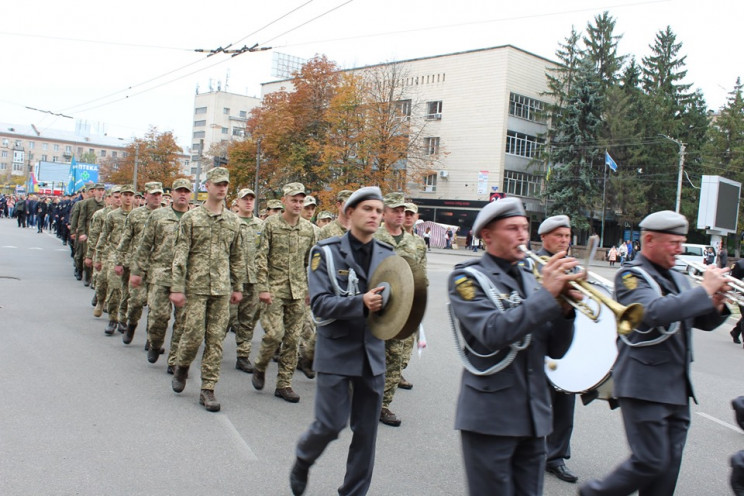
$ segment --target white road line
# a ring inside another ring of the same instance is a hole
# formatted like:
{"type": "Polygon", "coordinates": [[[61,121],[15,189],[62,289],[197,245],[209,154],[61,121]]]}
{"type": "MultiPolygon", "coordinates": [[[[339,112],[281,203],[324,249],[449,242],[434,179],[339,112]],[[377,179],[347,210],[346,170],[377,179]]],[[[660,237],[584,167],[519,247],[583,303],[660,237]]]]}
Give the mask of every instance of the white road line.
{"type": "Polygon", "coordinates": [[[30,247],[27,249],[32,250],[43,250],[43,248],[39,247],[30,247]]]}
{"type": "Polygon", "coordinates": [[[2,246],[2,248],[9,248],[14,249],[18,247],[10,245],[4,245],[6,246],[2,246]]]}
{"type": "Polygon", "coordinates": [[[712,416],[705,413],[699,412],[695,412],[699,415],[703,417],[720,425],[728,428],[736,432],[740,433],[742,431],[739,427],[716,418],[712,416]]]}
{"type": "Polygon", "coordinates": [[[218,419],[230,433],[235,443],[237,449],[242,452],[247,459],[251,461],[258,461],[257,457],[229,419],[226,414],[216,414],[218,419]]]}

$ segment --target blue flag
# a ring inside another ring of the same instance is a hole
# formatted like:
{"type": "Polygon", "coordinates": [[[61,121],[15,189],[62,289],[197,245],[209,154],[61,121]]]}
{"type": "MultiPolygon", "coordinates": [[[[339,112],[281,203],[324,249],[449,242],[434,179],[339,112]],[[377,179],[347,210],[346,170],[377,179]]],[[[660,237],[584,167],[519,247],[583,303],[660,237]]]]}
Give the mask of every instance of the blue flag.
{"type": "Polygon", "coordinates": [[[71,163],[67,186],[65,190],[66,194],[73,194],[81,189],[88,183],[96,183],[99,179],[99,166],[95,164],[78,163],[73,156],[71,163]]]}
{"type": "Polygon", "coordinates": [[[606,150],[605,155],[605,165],[609,167],[613,172],[617,172],[617,167],[618,167],[616,163],[612,158],[606,150]]]}

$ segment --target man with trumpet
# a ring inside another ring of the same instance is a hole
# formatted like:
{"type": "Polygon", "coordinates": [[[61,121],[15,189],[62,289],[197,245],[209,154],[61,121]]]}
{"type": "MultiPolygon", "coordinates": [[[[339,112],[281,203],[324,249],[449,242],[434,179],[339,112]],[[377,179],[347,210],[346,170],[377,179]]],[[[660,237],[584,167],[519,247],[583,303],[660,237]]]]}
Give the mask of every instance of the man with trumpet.
{"type": "Polygon", "coordinates": [[[487,251],[481,258],[458,264],[449,278],[450,307],[459,324],[467,349],[463,356],[464,366],[454,426],[460,431],[469,495],[493,494],[542,495],[545,466],[545,438],[552,430],[549,388],[544,371],[545,355],[560,359],[569,348],[573,335],[575,312],[563,296],[576,300],[582,297],[568,284],[584,276],[572,271],[578,261],[565,257],[565,251],[559,251],[546,262],[542,270],[542,286],[530,271],[519,262],[526,256],[521,248],[529,240],[529,223],[520,200],[507,197],[489,204],[478,213],[473,229],[475,235],[483,240],[487,251]]]}
{"type": "Polygon", "coordinates": [[[688,233],[688,222],[684,216],[671,211],[660,211],[649,215],[640,222],[642,243],[640,255],[618,272],[615,279],[616,298],[621,304],[640,303],[646,308],[643,321],[636,331],[618,340],[618,357],[613,371],[614,393],[621,408],[631,456],[604,479],[588,481],[578,493],[585,496],[606,495],[628,495],[638,490],[639,496],[666,496],[674,493],[690,419],[689,397],[695,399],[688,369],[692,360],[691,329],[712,330],[724,322],[730,313],[724,303],[729,288],[725,269],[708,266],[698,287],[691,288],[689,281],[682,274],[672,270],[688,233]]]}

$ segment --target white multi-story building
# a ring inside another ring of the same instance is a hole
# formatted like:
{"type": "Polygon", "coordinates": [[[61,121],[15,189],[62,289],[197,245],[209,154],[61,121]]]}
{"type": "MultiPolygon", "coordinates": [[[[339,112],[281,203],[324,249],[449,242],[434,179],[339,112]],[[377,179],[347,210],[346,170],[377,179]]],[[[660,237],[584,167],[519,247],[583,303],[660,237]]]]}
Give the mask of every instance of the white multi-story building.
{"type": "MultiPolygon", "coordinates": [[[[424,153],[438,155],[437,166],[418,183],[410,183],[407,194],[419,205],[422,218],[465,228],[471,227],[477,211],[495,196],[502,194],[521,197],[531,218],[534,231],[544,215],[545,205],[539,196],[544,184],[544,169],[533,161],[542,145],[540,137],[548,128],[539,115],[546,103],[546,71],[557,66],[555,62],[512,46],[508,45],[395,62],[403,75],[404,97],[416,103],[410,112],[418,112],[425,123],[421,137],[424,153]]],[[[288,86],[287,81],[277,81],[263,84],[264,95],[288,86]]],[[[378,66],[368,66],[349,70],[362,72],[378,66]]]]}
{"type": "Polygon", "coordinates": [[[205,179],[206,171],[213,167],[215,155],[210,153],[214,144],[225,144],[236,139],[241,139],[245,136],[247,120],[252,109],[260,105],[261,100],[257,98],[218,90],[196,95],[194,101],[194,118],[191,150],[192,158],[190,170],[183,172],[195,176],[197,175],[197,166],[201,161],[201,181],[205,179]]]}

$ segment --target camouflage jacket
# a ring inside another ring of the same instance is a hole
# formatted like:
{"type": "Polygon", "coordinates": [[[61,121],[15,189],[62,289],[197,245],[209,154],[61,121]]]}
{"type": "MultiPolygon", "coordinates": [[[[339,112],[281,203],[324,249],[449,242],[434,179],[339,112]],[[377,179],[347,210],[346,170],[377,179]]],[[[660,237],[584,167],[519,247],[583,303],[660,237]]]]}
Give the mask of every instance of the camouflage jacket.
{"type": "Polygon", "coordinates": [[[332,237],[336,236],[340,237],[344,235],[347,231],[347,229],[343,227],[337,219],[336,219],[320,229],[320,232],[318,240],[319,241],[332,237]]]}
{"type": "Polygon", "coordinates": [[[96,246],[95,257],[95,262],[114,261],[115,253],[123,233],[124,225],[127,217],[131,212],[124,211],[121,207],[107,213],[103,227],[96,246]]]}
{"type": "Polygon", "coordinates": [[[89,198],[81,202],[79,209],[79,213],[77,221],[77,231],[78,235],[83,234],[88,235],[92,218],[96,211],[103,209],[106,206],[104,201],[97,202],[95,198],[89,198]]]}
{"type": "Polygon", "coordinates": [[[146,222],[150,216],[155,211],[150,209],[146,206],[142,206],[134,209],[128,217],[125,223],[124,230],[114,261],[114,265],[118,265],[130,267],[131,263],[131,259],[134,251],[141,241],[142,234],[146,222]]]}
{"type": "Polygon", "coordinates": [[[256,258],[258,249],[260,245],[261,234],[263,225],[263,221],[256,217],[244,218],[240,217],[241,222],[240,227],[242,239],[244,257],[246,268],[246,284],[256,284],[256,258]]]}
{"type": "MultiPolygon", "coordinates": [[[[382,225],[375,234],[375,238],[389,244],[394,248],[396,255],[407,257],[419,265],[426,275],[426,253],[425,246],[422,254],[419,250],[416,239],[417,237],[406,232],[400,243],[397,243],[393,237],[382,225]]],[[[428,284],[428,276],[427,278],[427,286],[428,284]]]]}
{"type": "Polygon", "coordinates": [[[212,213],[203,205],[183,214],[181,219],[175,244],[172,271],[171,293],[180,293],[219,296],[228,295],[232,292],[242,292],[246,272],[240,233],[240,222],[237,216],[226,208],[219,214],[212,213]]]}
{"type": "Polygon", "coordinates": [[[179,218],[174,210],[170,207],[165,207],[152,212],[145,224],[140,241],[137,245],[130,262],[130,274],[142,277],[147,277],[148,282],[167,287],[171,287],[172,266],[174,255],[174,248],[179,226],[179,218]]]}
{"type": "Polygon", "coordinates": [[[92,219],[88,237],[87,249],[85,257],[88,258],[93,259],[96,251],[96,246],[104,225],[106,215],[114,209],[110,206],[106,206],[94,214],[92,219]]]}
{"type": "Polygon", "coordinates": [[[70,212],[70,232],[74,234],[77,233],[77,226],[79,217],[80,207],[82,200],[73,203],[70,212]]]}
{"type": "Polygon", "coordinates": [[[289,299],[301,299],[306,297],[308,287],[306,270],[310,250],[317,242],[313,225],[307,220],[299,218],[297,225],[291,226],[285,221],[283,215],[279,214],[270,217],[265,220],[259,249],[256,261],[257,275],[257,292],[270,292],[273,297],[289,299]]]}

